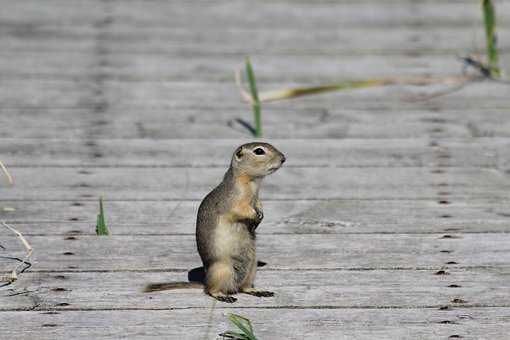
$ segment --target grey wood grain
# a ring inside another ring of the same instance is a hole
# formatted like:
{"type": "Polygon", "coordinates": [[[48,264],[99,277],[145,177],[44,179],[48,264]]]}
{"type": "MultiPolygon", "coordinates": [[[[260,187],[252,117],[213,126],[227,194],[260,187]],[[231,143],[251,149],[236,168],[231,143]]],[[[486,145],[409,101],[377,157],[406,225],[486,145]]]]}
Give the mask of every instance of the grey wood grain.
{"type": "MultiPolygon", "coordinates": [[[[16,23],[22,20],[32,20],[35,24],[54,22],[64,25],[86,25],[103,16],[106,7],[111,16],[136,27],[161,26],[169,28],[186,26],[190,24],[189,18],[193,17],[202,29],[218,28],[218,22],[226,23],[230,26],[249,28],[264,27],[268,28],[299,27],[306,29],[314,29],[318,27],[362,27],[373,26],[383,28],[390,26],[410,26],[419,27],[427,25],[434,26],[462,26],[471,28],[473,24],[481,21],[479,6],[470,1],[450,2],[437,1],[429,2],[391,1],[321,2],[312,4],[300,1],[259,2],[255,11],[250,2],[242,1],[232,3],[226,0],[214,2],[201,1],[182,3],[178,1],[131,1],[129,6],[114,2],[107,7],[99,1],[70,3],[63,0],[49,1],[44,6],[35,0],[20,3],[7,1],[1,2],[5,8],[0,19],[16,23]],[[239,13],[251,13],[246,17],[240,16],[239,13]],[[50,8],[58,8],[58,11],[51,11],[50,8]],[[288,9],[292,3],[292,12],[288,9]]],[[[508,3],[504,1],[498,3],[501,13],[507,13],[508,3]]]]}
{"type": "MultiPolygon", "coordinates": [[[[295,308],[439,308],[444,306],[459,307],[501,307],[510,305],[508,277],[510,268],[487,269],[483,268],[460,269],[444,267],[445,275],[437,275],[438,270],[398,271],[390,270],[350,271],[319,271],[315,270],[299,271],[275,271],[260,269],[257,274],[256,287],[276,292],[274,298],[259,298],[238,293],[238,301],[233,307],[252,308],[295,308]],[[448,287],[453,284],[460,286],[456,288],[448,287]]],[[[105,310],[133,309],[146,310],[176,308],[208,308],[212,300],[198,288],[194,288],[152,293],[142,293],[143,288],[150,282],[167,282],[188,281],[187,273],[122,272],[90,273],[63,272],[65,273],[27,273],[20,276],[20,280],[6,289],[0,290],[1,311],[16,310],[105,310]]],[[[225,307],[230,305],[218,302],[217,307],[225,307]]]]}
{"type": "MultiPolygon", "coordinates": [[[[183,139],[162,140],[144,139],[99,139],[95,140],[81,139],[49,139],[42,142],[37,139],[15,139],[0,139],[0,153],[4,163],[12,167],[72,166],[77,167],[219,167],[227,168],[230,161],[229,156],[238,145],[253,140],[249,138],[239,139],[225,139],[215,140],[213,147],[209,140],[183,139]]],[[[341,167],[434,167],[440,164],[444,167],[510,167],[510,138],[479,138],[443,139],[437,140],[438,146],[430,146],[430,138],[403,139],[269,139],[268,141],[284,151],[292,166],[341,167]]]]}
{"type": "MultiPolygon", "coordinates": [[[[235,120],[252,121],[251,108],[241,102],[231,74],[247,54],[252,56],[261,90],[391,76],[459,75],[461,66],[453,56],[485,51],[480,5],[469,0],[416,2],[411,0],[309,1],[131,1],[0,0],[0,141],[0,159],[8,165],[16,181],[14,188],[0,184],[0,220],[6,220],[25,234],[35,251],[30,269],[14,284],[0,289],[0,337],[12,339],[111,339],[116,338],[213,339],[229,327],[225,313],[236,312],[251,318],[260,339],[426,339],[449,338],[504,339],[510,331],[508,209],[510,179],[508,85],[491,82],[472,84],[447,96],[419,102],[409,100],[447,88],[396,86],[342,92],[263,105],[264,134],[288,154],[288,165],[266,181],[263,191],[266,216],[258,237],[259,258],[269,264],[260,269],[257,285],[277,292],[273,300],[241,296],[236,306],[216,305],[198,289],[151,294],[140,294],[141,287],[148,281],[185,280],[188,269],[201,265],[194,245],[194,220],[199,200],[221,179],[233,146],[251,137],[235,120]],[[114,236],[102,238],[93,235],[98,195],[106,195],[107,219],[114,236]]],[[[508,68],[510,1],[497,1],[498,29],[502,69],[508,68]]],[[[7,256],[23,256],[18,238],[0,230],[0,274],[13,268],[7,256]]]]}
{"type": "MultiPolygon", "coordinates": [[[[200,56],[200,52],[188,52],[193,58],[181,55],[180,49],[165,44],[173,53],[153,55],[127,53],[109,56],[110,61],[107,67],[100,65],[94,66],[94,55],[83,52],[44,53],[36,52],[32,53],[6,52],[0,53],[0,76],[10,80],[25,79],[83,81],[90,80],[92,75],[97,74],[108,80],[122,81],[137,84],[144,81],[197,81],[233,83],[234,71],[242,68],[244,53],[225,57],[223,48],[219,57],[211,57],[209,50],[205,56],[200,56]]],[[[461,61],[454,56],[419,54],[415,56],[398,55],[394,56],[376,56],[371,53],[365,56],[346,56],[339,60],[338,56],[329,54],[295,56],[297,55],[271,55],[263,54],[255,55],[252,59],[259,83],[288,83],[297,82],[315,84],[340,82],[347,79],[375,79],[389,77],[414,77],[429,74],[440,76],[459,75],[463,65],[461,61]]],[[[143,42],[134,45],[142,51],[146,51],[151,47],[145,47],[143,42]]],[[[510,53],[502,53],[500,59],[507,60],[510,53]]],[[[112,50],[117,52],[123,47],[118,48],[113,44],[112,50]]],[[[112,45],[108,40],[105,44],[112,45]]],[[[158,47],[161,42],[157,40],[158,47]]]]}
{"type": "MultiPolygon", "coordinates": [[[[79,81],[62,79],[40,80],[36,82],[29,79],[13,79],[0,91],[1,108],[32,108],[37,107],[43,109],[48,107],[64,109],[75,108],[87,108],[99,115],[111,108],[118,112],[127,109],[143,111],[156,108],[170,112],[177,109],[198,107],[205,108],[214,106],[216,111],[228,108],[249,111],[249,107],[241,102],[239,92],[234,82],[198,82],[146,81],[128,82],[102,78],[99,73],[100,82],[97,75],[91,75],[90,79],[79,81]],[[98,88],[104,92],[102,97],[95,96],[93,91],[98,88]],[[98,107],[103,101],[107,103],[98,107]]],[[[407,109],[438,107],[442,109],[453,109],[460,110],[474,107],[500,109],[507,104],[508,84],[485,81],[472,84],[457,92],[437,98],[433,101],[409,101],[409,99],[435,93],[440,90],[445,90],[445,86],[395,86],[377,87],[312,96],[290,102],[278,103],[287,107],[311,106],[324,108],[340,106],[345,109],[374,109],[399,107],[400,110],[407,109]]],[[[297,86],[314,85],[309,82],[294,83],[260,83],[260,89],[278,89],[297,86]]]]}
{"type": "MultiPolygon", "coordinates": [[[[509,232],[510,210],[508,201],[488,200],[453,201],[450,205],[441,205],[437,201],[419,200],[348,200],[264,201],[265,219],[256,231],[260,234],[328,234],[371,233],[393,234],[398,233],[470,233],[509,232]]],[[[114,235],[151,235],[194,234],[194,227],[199,200],[189,201],[106,201],[104,203],[107,224],[114,235]]],[[[5,201],[0,203],[0,220],[5,220],[23,230],[24,235],[65,235],[74,234],[91,235],[95,233],[96,216],[98,212],[98,201],[78,201],[5,201]],[[1,207],[7,207],[6,212],[1,207]]]]}
{"type": "MultiPolygon", "coordinates": [[[[453,137],[472,138],[501,136],[510,138],[510,126],[505,109],[488,108],[485,115],[479,115],[479,109],[472,108],[449,110],[441,110],[442,104],[436,103],[421,103],[425,108],[405,110],[406,104],[402,102],[402,107],[394,106],[380,106],[374,111],[370,109],[361,110],[345,109],[338,105],[315,103],[301,107],[307,100],[301,99],[293,102],[268,104],[264,108],[263,119],[264,137],[272,139],[276,138],[309,139],[341,139],[345,138],[376,139],[429,138],[433,140],[440,138],[453,137]]],[[[3,109],[0,121],[3,127],[0,131],[0,137],[9,138],[46,138],[87,139],[88,143],[93,140],[117,138],[128,139],[134,138],[167,139],[193,138],[206,139],[245,139],[251,137],[250,132],[234,120],[243,119],[248,122],[252,122],[252,115],[246,106],[239,104],[239,108],[216,109],[206,108],[212,114],[202,114],[204,108],[198,106],[194,107],[169,109],[159,108],[145,108],[141,117],[139,109],[127,108],[123,109],[99,106],[94,106],[93,102],[88,102],[89,109],[58,109],[54,107],[20,108],[3,109]]],[[[476,106],[483,107],[486,102],[481,100],[476,106]]]]}
{"type": "MultiPolygon", "coordinates": [[[[98,42],[104,43],[112,60],[110,71],[116,72],[116,67],[126,67],[125,62],[138,62],[145,59],[152,60],[167,59],[167,63],[160,66],[166,69],[177,56],[181,58],[193,56],[188,62],[193,62],[193,58],[209,62],[211,68],[201,69],[210,71],[221,68],[233,58],[237,58],[237,62],[246,55],[257,56],[258,64],[264,60],[259,58],[263,56],[275,58],[286,56],[290,61],[299,60],[306,56],[329,56],[329,62],[335,61],[339,64],[348,64],[353,61],[354,56],[369,60],[376,56],[391,56],[397,59],[407,59],[408,63],[420,64],[435,60],[440,55],[447,64],[457,54],[484,53],[484,33],[482,24],[469,30],[462,26],[437,26],[425,25],[421,27],[407,26],[405,30],[399,27],[387,27],[383,30],[378,27],[338,27],[315,28],[313,35],[303,34],[302,30],[296,27],[274,28],[259,27],[255,28],[233,27],[228,25],[211,30],[187,26],[170,28],[162,26],[138,26],[134,31],[132,25],[114,20],[110,26],[103,30],[96,28],[93,24],[78,26],[61,25],[54,22],[45,22],[36,26],[23,23],[7,26],[0,34],[0,42],[4,48],[0,53],[3,58],[15,53],[21,63],[28,58],[34,58],[34,64],[27,64],[27,70],[46,62],[51,66],[51,55],[57,61],[66,56],[76,58],[75,63],[63,60],[73,68],[82,66],[78,62],[92,56],[90,52],[98,42]],[[342,63],[338,61],[338,56],[342,56],[342,63]]],[[[499,24],[498,33],[502,38],[498,45],[501,53],[508,53],[510,46],[504,38],[510,36],[509,28],[499,24]]],[[[62,70],[64,75],[72,70],[62,70]]],[[[299,73],[300,68],[291,70],[299,73]]],[[[444,66],[437,63],[433,64],[438,67],[444,66]]],[[[16,70],[22,74],[24,70],[16,70]]],[[[500,61],[506,65],[505,60],[500,61]]]]}
{"type": "MultiPolygon", "coordinates": [[[[293,167],[289,166],[266,178],[260,195],[264,199],[419,199],[442,199],[442,188],[437,186],[447,182],[448,188],[444,190],[451,201],[468,198],[509,199],[510,177],[497,169],[467,168],[434,169],[426,168],[351,168],[293,167]]],[[[46,167],[44,168],[14,168],[10,170],[17,180],[15,186],[3,188],[2,200],[73,200],[84,198],[96,200],[101,194],[112,200],[158,200],[167,199],[178,200],[201,199],[220,182],[226,170],[222,168],[173,168],[169,169],[153,168],[72,168],[46,167]]]]}
{"type": "MultiPolygon", "coordinates": [[[[450,232],[442,234],[313,234],[258,235],[258,257],[269,263],[267,268],[286,269],[360,269],[401,268],[405,269],[426,268],[438,269],[446,265],[466,267],[489,266],[507,266],[510,260],[510,233],[470,234],[457,234],[450,232]]],[[[196,250],[194,235],[151,235],[115,236],[105,237],[72,235],[66,236],[31,236],[28,240],[34,249],[32,271],[106,271],[145,270],[149,271],[162,270],[187,270],[202,265],[196,250]]],[[[5,236],[2,240],[2,245],[15,255],[23,255],[16,238],[5,236]]],[[[190,225],[190,233],[195,229],[190,225]]]]}
{"type": "Polygon", "coordinates": [[[15,312],[1,312],[0,324],[3,334],[11,339],[24,339],[28,336],[51,340],[56,339],[109,339],[129,336],[130,339],[218,339],[217,334],[233,329],[227,318],[228,313],[240,314],[249,318],[253,324],[255,334],[262,339],[276,340],[285,339],[331,338],[338,339],[380,339],[384,340],[401,339],[428,339],[447,338],[454,335],[460,336],[465,339],[503,339],[510,330],[509,318],[510,308],[457,308],[450,310],[424,309],[278,309],[253,309],[221,308],[217,307],[211,311],[209,307],[201,310],[191,309],[155,311],[149,310],[143,312],[130,310],[46,312],[33,311],[15,312]]]}

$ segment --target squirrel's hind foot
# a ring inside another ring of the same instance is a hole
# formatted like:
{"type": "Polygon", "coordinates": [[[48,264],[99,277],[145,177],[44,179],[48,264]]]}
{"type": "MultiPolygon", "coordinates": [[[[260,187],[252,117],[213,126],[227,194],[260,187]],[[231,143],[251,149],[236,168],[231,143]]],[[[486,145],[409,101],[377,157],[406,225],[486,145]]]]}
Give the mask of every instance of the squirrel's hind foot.
{"type": "Polygon", "coordinates": [[[230,295],[225,295],[221,293],[219,294],[212,294],[210,293],[209,295],[219,301],[227,303],[233,303],[237,301],[237,298],[234,297],[230,295]]]}

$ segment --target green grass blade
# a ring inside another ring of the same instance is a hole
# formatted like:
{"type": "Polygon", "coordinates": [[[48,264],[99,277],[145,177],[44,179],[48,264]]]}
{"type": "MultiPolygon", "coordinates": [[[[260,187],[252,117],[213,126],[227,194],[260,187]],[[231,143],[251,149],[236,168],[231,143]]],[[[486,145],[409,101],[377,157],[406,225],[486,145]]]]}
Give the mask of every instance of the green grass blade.
{"type": "Polygon", "coordinates": [[[109,235],[109,231],[106,224],[105,219],[103,205],[103,199],[104,198],[100,197],[99,202],[99,213],[97,216],[96,230],[96,234],[101,236],[104,235],[109,235]]]}
{"type": "Polygon", "coordinates": [[[498,62],[497,38],[496,33],[496,20],[495,9],[492,0],[482,0],[482,5],[486,37],[487,49],[487,56],[489,68],[491,71],[491,76],[495,77],[499,77],[500,73],[498,62]]]}
{"type": "Polygon", "coordinates": [[[254,72],[249,58],[246,58],[246,72],[249,84],[252,100],[253,98],[252,108],[253,108],[255,124],[255,137],[261,137],[262,135],[261,109],[261,106],[258,94],[254,72]]]}
{"type": "Polygon", "coordinates": [[[241,330],[242,334],[245,336],[246,340],[257,340],[253,332],[253,328],[249,319],[243,317],[239,315],[233,314],[229,314],[228,318],[235,326],[241,330]]]}
{"type": "Polygon", "coordinates": [[[250,340],[242,333],[240,333],[231,331],[228,331],[223,333],[220,334],[223,338],[236,340],[250,340]]]}

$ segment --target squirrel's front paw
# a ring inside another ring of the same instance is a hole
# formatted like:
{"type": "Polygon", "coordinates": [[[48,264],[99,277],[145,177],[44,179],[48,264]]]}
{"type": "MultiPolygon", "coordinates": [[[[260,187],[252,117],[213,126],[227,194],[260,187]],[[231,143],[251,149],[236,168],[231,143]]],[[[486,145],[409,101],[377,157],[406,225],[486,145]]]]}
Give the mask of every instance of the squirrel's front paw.
{"type": "Polygon", "coordinates": [[[256,216],[255,220],[256,218],[257,223],[259,223],[263,220],[264,216],[263,211],[258,209],[259,208],[255,208],[256,216]]]}

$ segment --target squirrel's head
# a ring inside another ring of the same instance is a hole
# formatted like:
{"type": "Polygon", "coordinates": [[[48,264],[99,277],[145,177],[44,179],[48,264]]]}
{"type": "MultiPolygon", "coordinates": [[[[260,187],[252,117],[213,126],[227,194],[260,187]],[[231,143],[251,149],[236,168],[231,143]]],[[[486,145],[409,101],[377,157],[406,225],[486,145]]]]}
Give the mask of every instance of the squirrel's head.
{"type": "Polygon", "coordinates": [[[263,177],[272,173],[279,169],[285,161],[286,159],[283,153],[270,144],[259,142],[253,142],[251,143],[244,144],[237,148],[233,155],[231,165],[234,170],[252,177],[263,177]]]}

